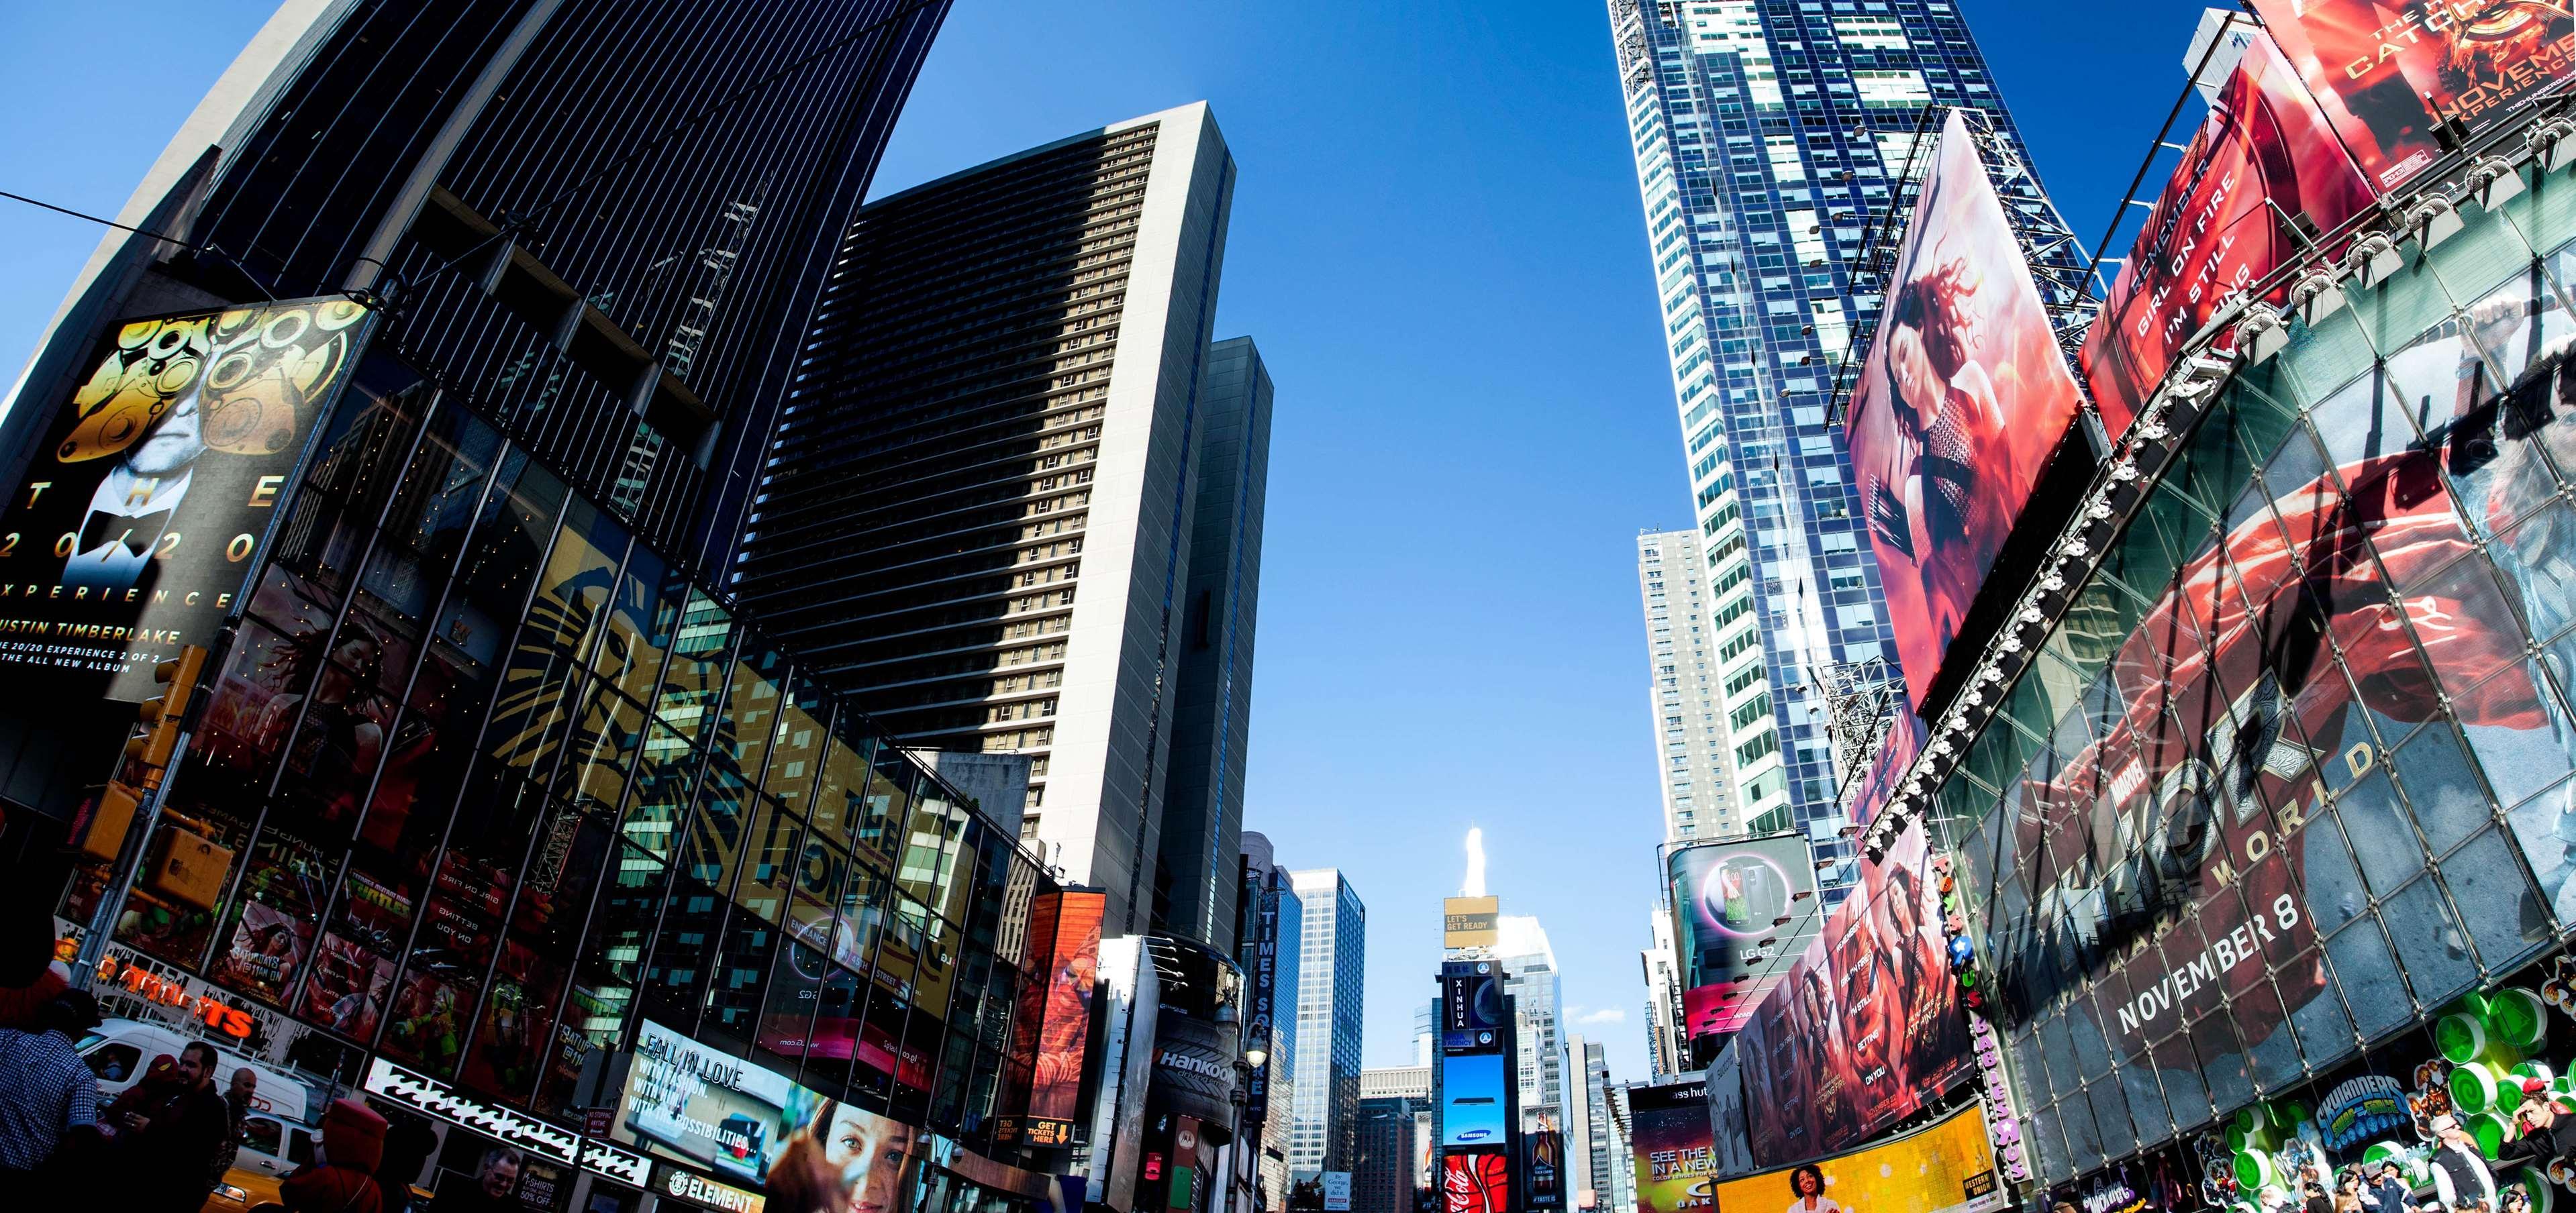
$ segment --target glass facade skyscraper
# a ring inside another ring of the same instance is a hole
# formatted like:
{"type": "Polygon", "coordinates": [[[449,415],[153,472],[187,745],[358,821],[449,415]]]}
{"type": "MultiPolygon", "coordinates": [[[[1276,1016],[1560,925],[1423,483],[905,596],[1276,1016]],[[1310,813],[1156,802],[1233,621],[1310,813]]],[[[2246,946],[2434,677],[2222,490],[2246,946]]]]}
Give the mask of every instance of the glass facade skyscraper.
{"type": "MultiPolygon", "coordinates": [[[[1709,672],[1718,681],[1727,760],[1734,766],[1734,819],[1755,832],[1794,826],[1808,831],[1821,857],[1849,858],[1837,815],[1825,672],[1838,665],[1894,658],[1879,585],[1851,492],[1847,450],[1831,412],[1837,362],[1874,315],[1879,298],[1860,265],[1872,226],[1902,196],[1902,176],[1920,118],[1933,105],[1982,111],[1990,160],[2022,161],[2016,136],[1980,52],[1950,0],[1698,0],[1662,3],[1610,0],[1609,12],[1664,320],[1698,528],[1709,672]]],[[[2028,173],[1998,173],[2006,206],[2036,226],[2060,226],[2028,173]]],[[[2032,260],[2061,270],[2073,261],[2071,245],[2040,243],[2032,260]]],[[[1659,689],[1658,716],[1677,714],[1679,688],[1659,689]]]]}
{"type": "Polygon", "coordinates": [[[1294,1175],[1322,1170],[1350,1171],[1356,1161],[1358,1104],[1361,1076],[1361,1047],[1366,909],[1338,868],[1292,872],[1291,881],[1304,915],[1299,963],[1293,1121],[1288,1166],[1294,1175]]]}

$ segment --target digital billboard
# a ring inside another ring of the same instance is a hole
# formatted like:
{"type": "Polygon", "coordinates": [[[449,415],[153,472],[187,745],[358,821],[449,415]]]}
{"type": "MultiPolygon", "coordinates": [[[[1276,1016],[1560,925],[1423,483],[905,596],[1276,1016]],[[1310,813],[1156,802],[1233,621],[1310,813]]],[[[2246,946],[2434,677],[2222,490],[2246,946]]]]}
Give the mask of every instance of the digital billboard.
{"type": "Polygon", "coordinates": [[[159,693],[152,670],[184,645],[208,643],[232,610],[316,423],[330,408],[363,348],[371,311],[335,296],[128,320],[117,327],[89,377],[59,409],[46,443],[0,511],[0,666],[22,682],[31,675],[100,682],[109,698],[140,701],[159,693]]]}
{"type": "Polygon", "coordinates": [[[1685,847],[1668,853],[1667,868],[1685,985],[1684,998],[1688,1035],[1695,1037],[1731,1034],[1785,973],[1773,958],[1796,953],[1814,930],[1815,859],[1804,834],[1790,833],[1768,837],[1685,847]]]}
{"type": "Polygon", "coordinates": [[[1444,963],[1441,978],[1442,1047],[1444,1051],[1479,1052],[1500,1048],[1506,1019],[1501,978],[1493,961],[1454,961],[1444,963]]]}
{"type": "Polygon", "coordinates": [[[2436,162],[2445,143],[2437,128],[2456,122],[2464,134],[2491,125],[2521,101],[2544,93],[2567,74],[2576,55],[2576,29],[2566,4],[2544,0],[2253,0],[2252,6],[2326,113],[2333,128],[2380,192],[2393,191],[2436,162]]]}
{"type": "Polygon", "coordinates": [[[1880,323],[1853,390],[1847,424],[1853,473],[1911,700],[1919,709],[2047,462],[2075,418],[2080,399],[2019,245],[1962,119],[1953,111],[1902,241],[1880,323]]]}
{"type": "Polygon", "coordinates": [[[1747,1103],[1769,1110],[1749,1127],[1750,1145],[1757,1166],[1779,1166],[1844,1149],[1921,1109],[1967,1071],[1970,1044],[1940,926],[1939,895],[1928,873],[1928,844],[1920,819],[1908,823],[1880,862],[1862,862],[1859,882],[1827,917],[1819,933],[1736,1036],[1747,1103]]]}
{"type": "Polygon", "coordinates": [[[1444,900],[1444,948],[1494,947],[1498,940],[1499,899],[1491,896],[1477,897],[1453,897],[1444,900]]]}
{"type": "Polygon", "coordinates": [[[1510,1167],[1506,1154],[1499,1149],[1445,1154],[1442,1160],[1443,1207],[1446,1213],[1510,1213],[1510,1167]]]}
{"type": "Polygon", "coordinates": [[[1759,1213],[1977,1213],[2005,1207],[2009,1196],[1995,1172],[1982,1107],[1972,1103],[1933,1125],[1865,1149],[1714,1184],[1714,1203],[1720,1208],[1759,1213]]]}
{"type": "Polygon", "coordinates": [[[1021,989],[1019,1012],[1015,1018],[1010,1066],[1015,1079],[1025,1074],[1028,1102],[1025,1114],[1008,1117],[997,1127],[1007,1140],[1024,1139],[1033,1145],[1070,1145],[1079,1109],[1082,1068],[1097,984],[1101,926],[1105,911],[1105,893],[1069,891],[1039,895],[1031,903],[1028,944],[1033,971],[1021,989]]]}
{"type": "MultiPolygon", "coordinates": [[[[2084,372],[2106,427],[2114,439],[2124,432],[2171,365],[2178,350],[2224,305],[2297,257],[2310,241],[2375,205],[2369,187],[2328,126],[2325,116],[2271,40],[2257,33],[2208,111],[2145,221],[2084,345],[2084,372]]],[[[2275,301],[2287,291],[2284,283],[2271,293],[2275,301]]]]}
{"type": "Polygon", "coordinates": [[[1441,1058],[1442,1145],[1454,1147],[1502,1146],[1506,1139],[1505,1057],[1500,1053],[1451,1054],[1441,1058]]]}
{"type": "Polygon", "coordinates": [[[899,1208],[918,1155],[929,1147],[910,1126],[825,1097],[772,1070],[715,1051],[650,1020],[640,1022],[635,1055],[610,1134],[611,1140],[708,1172],[721,1181],[765,1188],[773,1213],[819,1213],[824,1209],[899,1208]]]}
{"type": "Polygon", "coordinates": [[[1694,1077],[1659,1083],[1634,1083],[1627,1088],[1637,1213],[1677,1213],[1712,1209],[1716,1170],[1706,1086],[1701,1079],[1694,1077]]]}
{"type": "Polygon", "coordinates": [[[1541,1111],[1534,1116],[1534,1124],[1523,1133],[1522,1144],[1525,1161],[1523,1190],[1528,1209],[1562,1209],[1566,1204],[1564,1137],[1552,1111],[1541,1111]]]}

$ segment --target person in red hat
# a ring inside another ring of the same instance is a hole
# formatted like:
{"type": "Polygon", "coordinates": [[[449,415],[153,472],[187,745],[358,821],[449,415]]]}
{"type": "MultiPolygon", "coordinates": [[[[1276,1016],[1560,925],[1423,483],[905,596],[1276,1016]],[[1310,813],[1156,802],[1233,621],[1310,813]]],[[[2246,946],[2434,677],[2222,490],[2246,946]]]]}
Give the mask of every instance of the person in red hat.
{"type": "Polygon", "coordinates": [[[281,1186],[281,1199],[288,1213],[380,1213],[383,1197],[372,1175],[381,1163],[388,1124],[385,1118],[356,1100],[340,1099],[329,1105],[323,1121],[323,1145],[314,1162],[289,1175],[281,1186]]]}

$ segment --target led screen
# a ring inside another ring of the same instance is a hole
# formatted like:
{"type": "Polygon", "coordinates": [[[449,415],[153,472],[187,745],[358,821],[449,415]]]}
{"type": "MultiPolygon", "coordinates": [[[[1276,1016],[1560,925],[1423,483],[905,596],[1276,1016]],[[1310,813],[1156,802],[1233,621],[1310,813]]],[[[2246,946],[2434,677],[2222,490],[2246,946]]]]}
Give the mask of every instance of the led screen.
{"type": "Polygon", "coordinates": [[[1443,1109],[1442,1130],[1443,1145],[1455,1147],[1501,1146],[1505,1139],[1504,1057],[1499,1053],[1445,1055],[1441,1060],[1443,1109]]]}
{"type": "Polygon", "coordinates": [[[1891,288],[1849,407],[1848,440],[1862,515],[1882,577],[1895,641],[1912,701],[1920,708],[2041,473],[2076,414],[2080,399],[2022,252],[1961,117],[1952,112],[1897,255],[1891,288]]]}
{"type": "Polygon", "coordinates": [[[140,701],[158,693],[152,669],[185,645],[208,645],[236,601],[317,420],[327,412],[363,348],[369,310],[336,296],[130,320],[115,328],[89,379],[60,407],[44,447],[0,512],[0,586],[9,604],[0,614],[0,671],[103,683],[108,697],[140,701]]]}
{"type": "Polygon", "coordinates": [[[2576,47],[2576,30],[2565,4],[2532,0],[2254,0],[2253,7],[2303,78],[2346,145],[2381,192],[2393,191],[2433,164],[2442,153],[2446,123],[2470,133],[2492,124],[2522,101],[2545,92],[2568,73],[2576,47]]]}
{"type": "Polygon", "coordinates": [[[1717,1160],[1712,1149],[1712,1127],[1705,1084],[1697,1078],[1629,1087],[1629,1099],[1637,1213],[1680,1213],[1712,1209],[1717,1160]]]}
{"type": "Polygon", "coordinates": [[[2009,1197],[1995,1173],[1982,1107],[1972,1103],[1932,1126],[1906,1136],[1846,1154],[1715,1184],[1715,1206],[1724,1209],[1793,1213],[1968,1213],[2003,1208],[2009,1197]]]}
{"type": "Polygon", "coordinates": [[[1510,1167],[1505,1154],[1498,1149],[1448,1154],[1443,1157],[1443,1193],[1445,1213],[1510,1213],[1510,1167]]]}
{"type": "Polygon", "coordinates": [[[1815,928],[1815,859],[1803,835],[1793,833],[1764,838],[1693,846],[1673,851],[1666,860],[1685,978],[1685,1012],[1691,1037],[1733,1033],[1786,971],[1770,962],[1780,954],[1795,955],[1815,928]]]}
{"type": "Polygon", "coordinates": [[[829,1194],[835,1206],[898,1208],[916,1158],[927,1146],[912,1127],[823,1096],[772,1070],[717,1052],[648,1019],[639,1025],[637,1048],[610,1139],[706,1171],[723,1181],[767,1187],[774,1201],[783,1188],[829,1194]]]}

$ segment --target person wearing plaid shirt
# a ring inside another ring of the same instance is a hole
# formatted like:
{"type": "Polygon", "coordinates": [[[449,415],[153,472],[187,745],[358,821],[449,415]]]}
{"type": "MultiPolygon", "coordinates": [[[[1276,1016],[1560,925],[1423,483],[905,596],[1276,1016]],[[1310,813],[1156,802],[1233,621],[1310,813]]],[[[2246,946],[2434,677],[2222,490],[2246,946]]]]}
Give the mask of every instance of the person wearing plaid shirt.
{"type": "Polygon", "coordinates": [[[98,1091],[96,1076],[73,1050],[73,1038],[99,1023],[94,999],[76,990],[59,996],[44,1008],[35,1031],[0,1029],[0,1191],[30,1192],[46,1177],[40,1174],[72,1137],[97,1135],[98,1091]]]}

